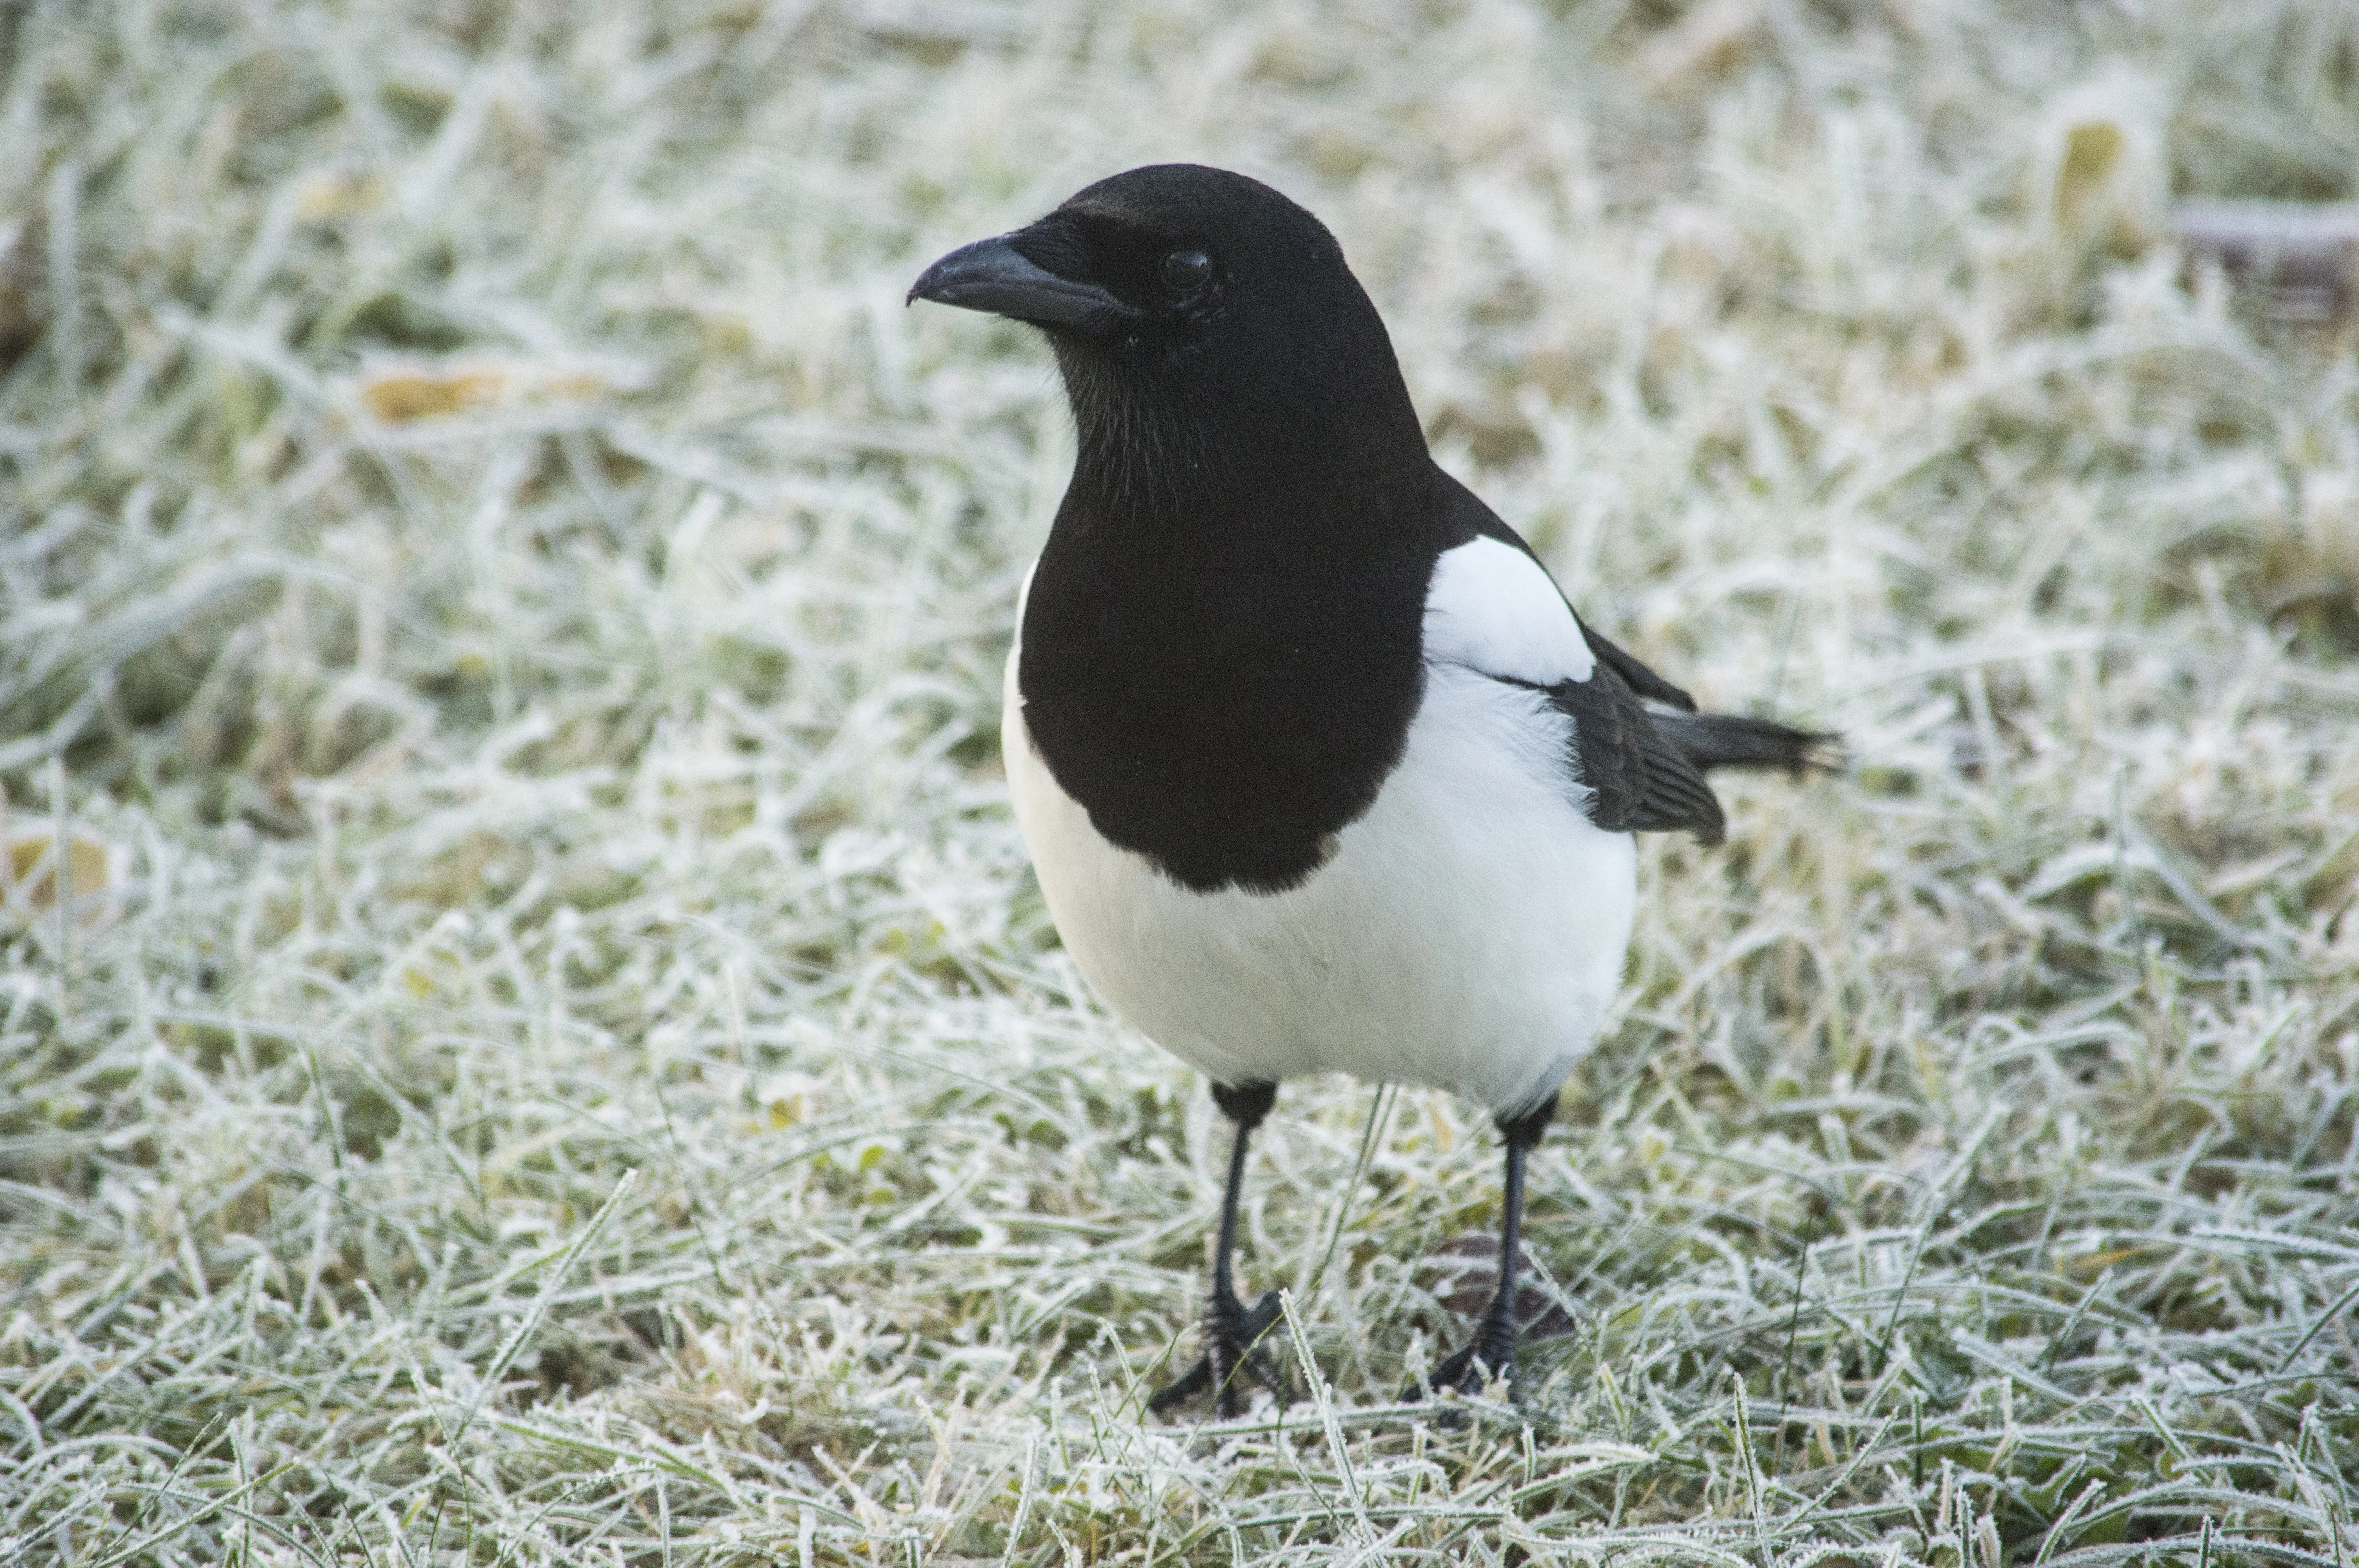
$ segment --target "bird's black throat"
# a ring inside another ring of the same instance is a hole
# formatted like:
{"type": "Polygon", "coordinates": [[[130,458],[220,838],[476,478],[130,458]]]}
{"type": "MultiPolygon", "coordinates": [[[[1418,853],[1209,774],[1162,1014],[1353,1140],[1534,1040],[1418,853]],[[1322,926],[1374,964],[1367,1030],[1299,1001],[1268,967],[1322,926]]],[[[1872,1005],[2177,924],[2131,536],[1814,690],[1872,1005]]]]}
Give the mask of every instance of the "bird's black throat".
{"type": "Polygon", "coordinates": [[[1096,830],[1190,889],[1275,892],[1302,884],[1333,851],[1335,834],[1367,810],[1401,753],[1421,695],[1421,610],[1437,548],[1437,470],[1385,344],[1379,375],[1343,379],[1357,395],[1304,403],[1303,386],[1340,384],[1330,365],[1205,366],[1145,353],[1124,359],[1060,342],[1079,432],[1076,470],[1029,588],[1017,674],[1028,731],[1060,785],[1087,809],[1096,830]]]}

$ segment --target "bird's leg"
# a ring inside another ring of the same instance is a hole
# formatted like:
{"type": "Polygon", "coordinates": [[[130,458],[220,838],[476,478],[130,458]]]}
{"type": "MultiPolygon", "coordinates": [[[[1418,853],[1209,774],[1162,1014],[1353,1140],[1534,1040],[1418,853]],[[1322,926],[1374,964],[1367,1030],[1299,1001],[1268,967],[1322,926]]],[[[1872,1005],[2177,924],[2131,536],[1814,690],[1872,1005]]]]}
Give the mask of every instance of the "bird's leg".
{"type": "Polygon", "coordinates": [[[1239,1410],[1238,1375],[1247,1369],[1283,1398],[1283,1389],[1265,1353],[1256,1345],[1280,1317],[1277,1292],[1270,1291],[1249,1309],[1235,1295],[1232,1262],[1249,1138],[1275,1103],[1276,1085],[1250,1082],[1234,1087],[1214,1085],[1212,1092],[1217,1104],[1235,1127],[1216,1247],[1211,1296],[1203,1325],[1205,1353],[1191,1368],[1151,1396],[1148,1409],[1159,1414],[1212,1390],[1217,1411],[1225,1420],[1239,1410]]]}
{"type": "MultiPolygon", "coordinates": [[[[1479,1319],[1469,1343],[1434,1369],[1427,1382],[1432,1390],[1455,1389],[1469,1395],[1482,1392],[1487,1377],[1512,1383],[1517,1331],[1516,1310],[1526,1159],[1530,1149],[1538,1143],[1556,1110],[1556,1097],[1552,1094],[1534,1108],[1512,1119],[1503,1116],[1496,1122],[1506,1145],[1504,1210],[1496,1290],[1479,1319]]],[[[1414,1382],[1402,1393],[1405,1401],[1421,1398],[1426,1389],[1414,1382]]]]}

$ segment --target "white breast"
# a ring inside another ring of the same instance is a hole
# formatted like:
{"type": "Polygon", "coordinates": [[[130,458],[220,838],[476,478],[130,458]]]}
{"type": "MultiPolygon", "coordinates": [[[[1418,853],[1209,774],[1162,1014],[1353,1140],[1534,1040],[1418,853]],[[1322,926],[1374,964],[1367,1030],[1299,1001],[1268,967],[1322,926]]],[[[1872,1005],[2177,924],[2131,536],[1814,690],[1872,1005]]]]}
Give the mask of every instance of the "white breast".
{"type": "Polygon", "coordinates": [[[1276,895],[1190,892],[1103,838],[1050,774],[1025,728],[1013,651],[1006,668],[1003,743],[1015,809],[1060,936],[1089,980],[1115,1011],[1165,1047],[1220,1081],[1276,1080],[1321,1071],[1449,1088],[1502,1112],[1520,1109],[1557,1086],[1592,1044],[1620,979],[1635,907],[1635,840],[1596,828],[1577,807],[1563,770],[1570,722],[1538,693],[1492,678],[1429,650],[1425,692],[1401,761],[1366,815],[1341,831],[1336,854],[1301,887],[1276,895]]]}

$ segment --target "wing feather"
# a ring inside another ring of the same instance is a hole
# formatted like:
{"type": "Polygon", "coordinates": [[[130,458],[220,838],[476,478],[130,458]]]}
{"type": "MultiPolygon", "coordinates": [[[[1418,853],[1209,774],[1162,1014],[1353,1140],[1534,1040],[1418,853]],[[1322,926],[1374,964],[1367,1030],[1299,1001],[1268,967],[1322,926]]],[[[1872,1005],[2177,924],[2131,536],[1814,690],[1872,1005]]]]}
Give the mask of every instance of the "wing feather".
{"type": "Polygon", "coordinates": [[[1692,831],[1706,842],[1719,842],[1724,827],[1720,806],[1700,770],[1656,724],[1644,697],[1693,708],[1692,698],[1582,623],[1542,565],[1499,524],[1439,557],[1429,588],[1424,622],[1426,659],[1472,669],[1495,679],[1540,690],[1572,722],[1566,760],[1568,784],[1582,790],[1584,811],[1597,826],[1614,831],[1692,831]]]}

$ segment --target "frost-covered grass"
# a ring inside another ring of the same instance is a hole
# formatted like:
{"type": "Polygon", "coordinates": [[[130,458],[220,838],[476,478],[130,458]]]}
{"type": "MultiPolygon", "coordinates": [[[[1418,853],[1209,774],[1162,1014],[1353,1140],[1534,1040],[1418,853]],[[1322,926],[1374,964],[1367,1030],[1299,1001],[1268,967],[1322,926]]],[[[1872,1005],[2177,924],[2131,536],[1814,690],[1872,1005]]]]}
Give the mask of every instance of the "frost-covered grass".
{"type": "Polygon", "coordinates": [[[414,5],[49,0],[0,14],[0,762],[9,844],[0,956],[0,1561],[47,1563],[2352,1563],[2359,1433],[2359,400],[2352,327],[2275,321],[2167,246],[2169,195],[2349,197],[2359,163],[2359,23],[2343,4],[1740,0],[1041,6],[936,0],[418,0],[414,5]],[[1019,329],[900,302],[922,263],[1128,164],[1178,155],[1271,177],[1329,219],[1387,315],[1440,450],[1541,547],[1593,620],[1714,702],[1843,728],[1855,765],[1839,780],[1737,784],[1727,849],[1650,848],[1626,1010],[1536,1162],[1531,1247],[1551,1302],[1526,1403],[1449,1431],[1389,1395],[1464,1332],[1442,1244],[1495,1223],[1495,1146],[1481,1115],[1437,1095],[1289,1085],[1254,1166],[1245,1279],[1289,1288],[1304,1398],[1228,1424],[1145,1419],[1140,1398],[1191,1333],[1223,1144],[1201,1087],[1089,1000],[1045,921],[999,783],[995,707],[1016,579],[1061,489],[1071,442],[1044,351],[1019,329]]]}

